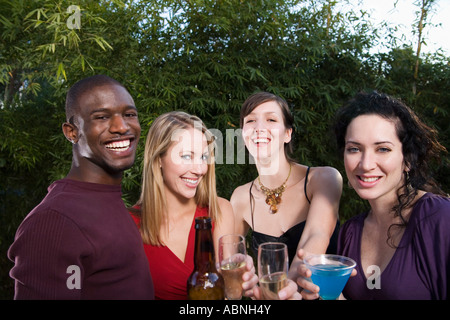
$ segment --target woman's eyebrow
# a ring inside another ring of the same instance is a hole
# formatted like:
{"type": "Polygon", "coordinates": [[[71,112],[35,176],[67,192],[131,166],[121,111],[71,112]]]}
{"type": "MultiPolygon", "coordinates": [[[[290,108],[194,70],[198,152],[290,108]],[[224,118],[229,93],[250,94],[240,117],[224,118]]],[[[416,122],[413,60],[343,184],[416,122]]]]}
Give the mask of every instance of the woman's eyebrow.
{"type": "MultiPolygon", "coordinates": [[[[374,143],[374,145],[387,144],[396,145],[392,142],[387,140],[385,141],[378,141],[374,143]]],[[[356,141],[350,140],[349,140],[345,142],[346,145],[349,144],[361,145],[362,144],[356,141]]]]}

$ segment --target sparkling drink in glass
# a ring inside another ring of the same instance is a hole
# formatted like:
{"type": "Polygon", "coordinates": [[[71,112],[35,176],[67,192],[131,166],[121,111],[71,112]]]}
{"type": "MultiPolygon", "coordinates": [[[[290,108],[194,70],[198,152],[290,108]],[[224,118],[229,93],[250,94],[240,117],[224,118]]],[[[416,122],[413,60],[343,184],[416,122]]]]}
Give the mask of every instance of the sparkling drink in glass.
{"type": "Polygon", "coordinates": [[[219,259],[221,272],[225,282],[225,295],[228,300],[241,300],[243,291],[242,285],[243,281],[242,277],[246,269],[246,257],[247,257],[245,240],[243,236],[236,234],[228,234],[219,238],[219,259]]]}
{"type": "Polygon", "coordinates": [[[259,282],[262,293],[262,298],[266,300],[279,300],[278,292],[287,285],[288,277],[287,279],[288,265],[288,256],[287,247],[284,243],[270,242],[259,244],[258,253],[258,270],[259,282]]]}

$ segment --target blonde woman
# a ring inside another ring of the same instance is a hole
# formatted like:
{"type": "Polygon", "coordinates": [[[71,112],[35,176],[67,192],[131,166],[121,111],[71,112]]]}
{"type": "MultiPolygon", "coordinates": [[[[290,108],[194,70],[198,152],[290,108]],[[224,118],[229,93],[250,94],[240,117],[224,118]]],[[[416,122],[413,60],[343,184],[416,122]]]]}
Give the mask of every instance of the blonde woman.
{"type": "MultiPolygon", "coordinates": [[[[180,300],[187,298],[187,280],[194,268],[194,244],[195,238],[194,217],[209,215],[213,222],[213,238],[216,246],[220,236],[234,232],[234,215],[229,201],[217,196],[215,180],[214,137],[199,118],[184,112],[174,111],[159,116],[153,123],[148,133],[145,148],[141,197],[132,210],[132,215],[140,230],[154,283],[156,299],[180,300]]],[[[244,280],[243,286],[244,290],[251,290],[256,285],[257,281],[251,259],[249,259],[248,270],[243,276],[244,280]]]]}

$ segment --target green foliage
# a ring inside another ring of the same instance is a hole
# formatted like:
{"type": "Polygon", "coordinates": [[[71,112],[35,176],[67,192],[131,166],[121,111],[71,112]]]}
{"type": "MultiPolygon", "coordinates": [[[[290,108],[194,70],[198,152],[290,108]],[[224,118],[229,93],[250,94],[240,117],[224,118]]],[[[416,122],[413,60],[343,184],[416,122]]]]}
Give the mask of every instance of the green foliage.
{"type": "MultiPolygon", "coordinates": [[[[12,242],[15,230],[22,219],[45,195],[48,184],[65,176],[71,164],[71,146],[61,134],[61,123],[65,121],[64,108],[66,90],[79,79],[98,73],[107,74],[120,81],[128,88],[139,110],[142,134],[135,166],[126,172],[123,179],[124,201],[131,206],[139,196],[144,142],[149,127],[154,119],[163,112],[180,109],[200,116],[208,126],[222,133],[222,148],[233,144],[235,151],[233,164],[227,163],[225,158],[216,166],[218,191],[221,196],[229,198],[234,188],[257,177],[254,165],[237,163],[237,137],[226,132],[236,133],[239,125],[239,112],[242,102],[253,92],[263,90],[278,94],[287,100],[295,116],[295,157],[300,163],[316,166],[329,165],[338,168],[345,177],[341,159],[336,152],[330,127],[337,107],[360,90],[376,89],[403,99],[430,125],[439,130],[442,143],[449,149],[450,59],[438,53],[421,57],[415,95],[411,90],[416,60],[412,47],[395,47],[387,54],[369,54],[369,50],[379,41],[378,32],[369,23],[365,12],[337,12],[336,1],[324,0],[257,0],[253,1],[235,0],[156,0],[148,1],[0,0],[0,206],[0,283],[0,297],[11,298],[11,282],[7,275],[11,265],[4,253],[12,242]],[[81,29],[68,28],[67,22],[75,13],[66,11],[71,4],[79,6],[81,14],[81,29]]],[[[345,186],[340,211],[342,221],[362,211],[367,205],[345,186]]],[[[450,190],[449,160],[446,156],[441,164],[435,164],[438,180],[446,191],[450,190]]]]}

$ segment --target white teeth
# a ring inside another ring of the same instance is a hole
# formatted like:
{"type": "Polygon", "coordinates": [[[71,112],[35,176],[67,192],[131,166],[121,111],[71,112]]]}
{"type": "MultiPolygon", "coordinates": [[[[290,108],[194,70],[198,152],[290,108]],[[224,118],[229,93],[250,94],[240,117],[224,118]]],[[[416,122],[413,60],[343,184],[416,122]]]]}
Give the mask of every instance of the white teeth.
{"type": "Polygon", "coordinates": [[[252,142],[257,143],[269,143],[269,139],[265,138],[257,138],[252,140],[254,141],[252,142]]]}
{"type": "Polygon", "coordinates": [[[198,179],[192,179],[186,178],[182,178],[182,180],[190,184],[191,184],[195,185],[198,181],[198,179]]]}
{"type": "Polygon", "coordinates": [[[124,151],[128,149],[130,145],[130,140],[125,140],[121,141],[118,141],[112,142],[106,145],[106,148],[111,149],[112,149],[115,151],[124,151]]]}
{"type": "Polygon", "coordinates": [[[361,180],[365,182],[373,182],[379,179],[379,177],[369,177],[371,178],[360,177],[361,180]]]}

